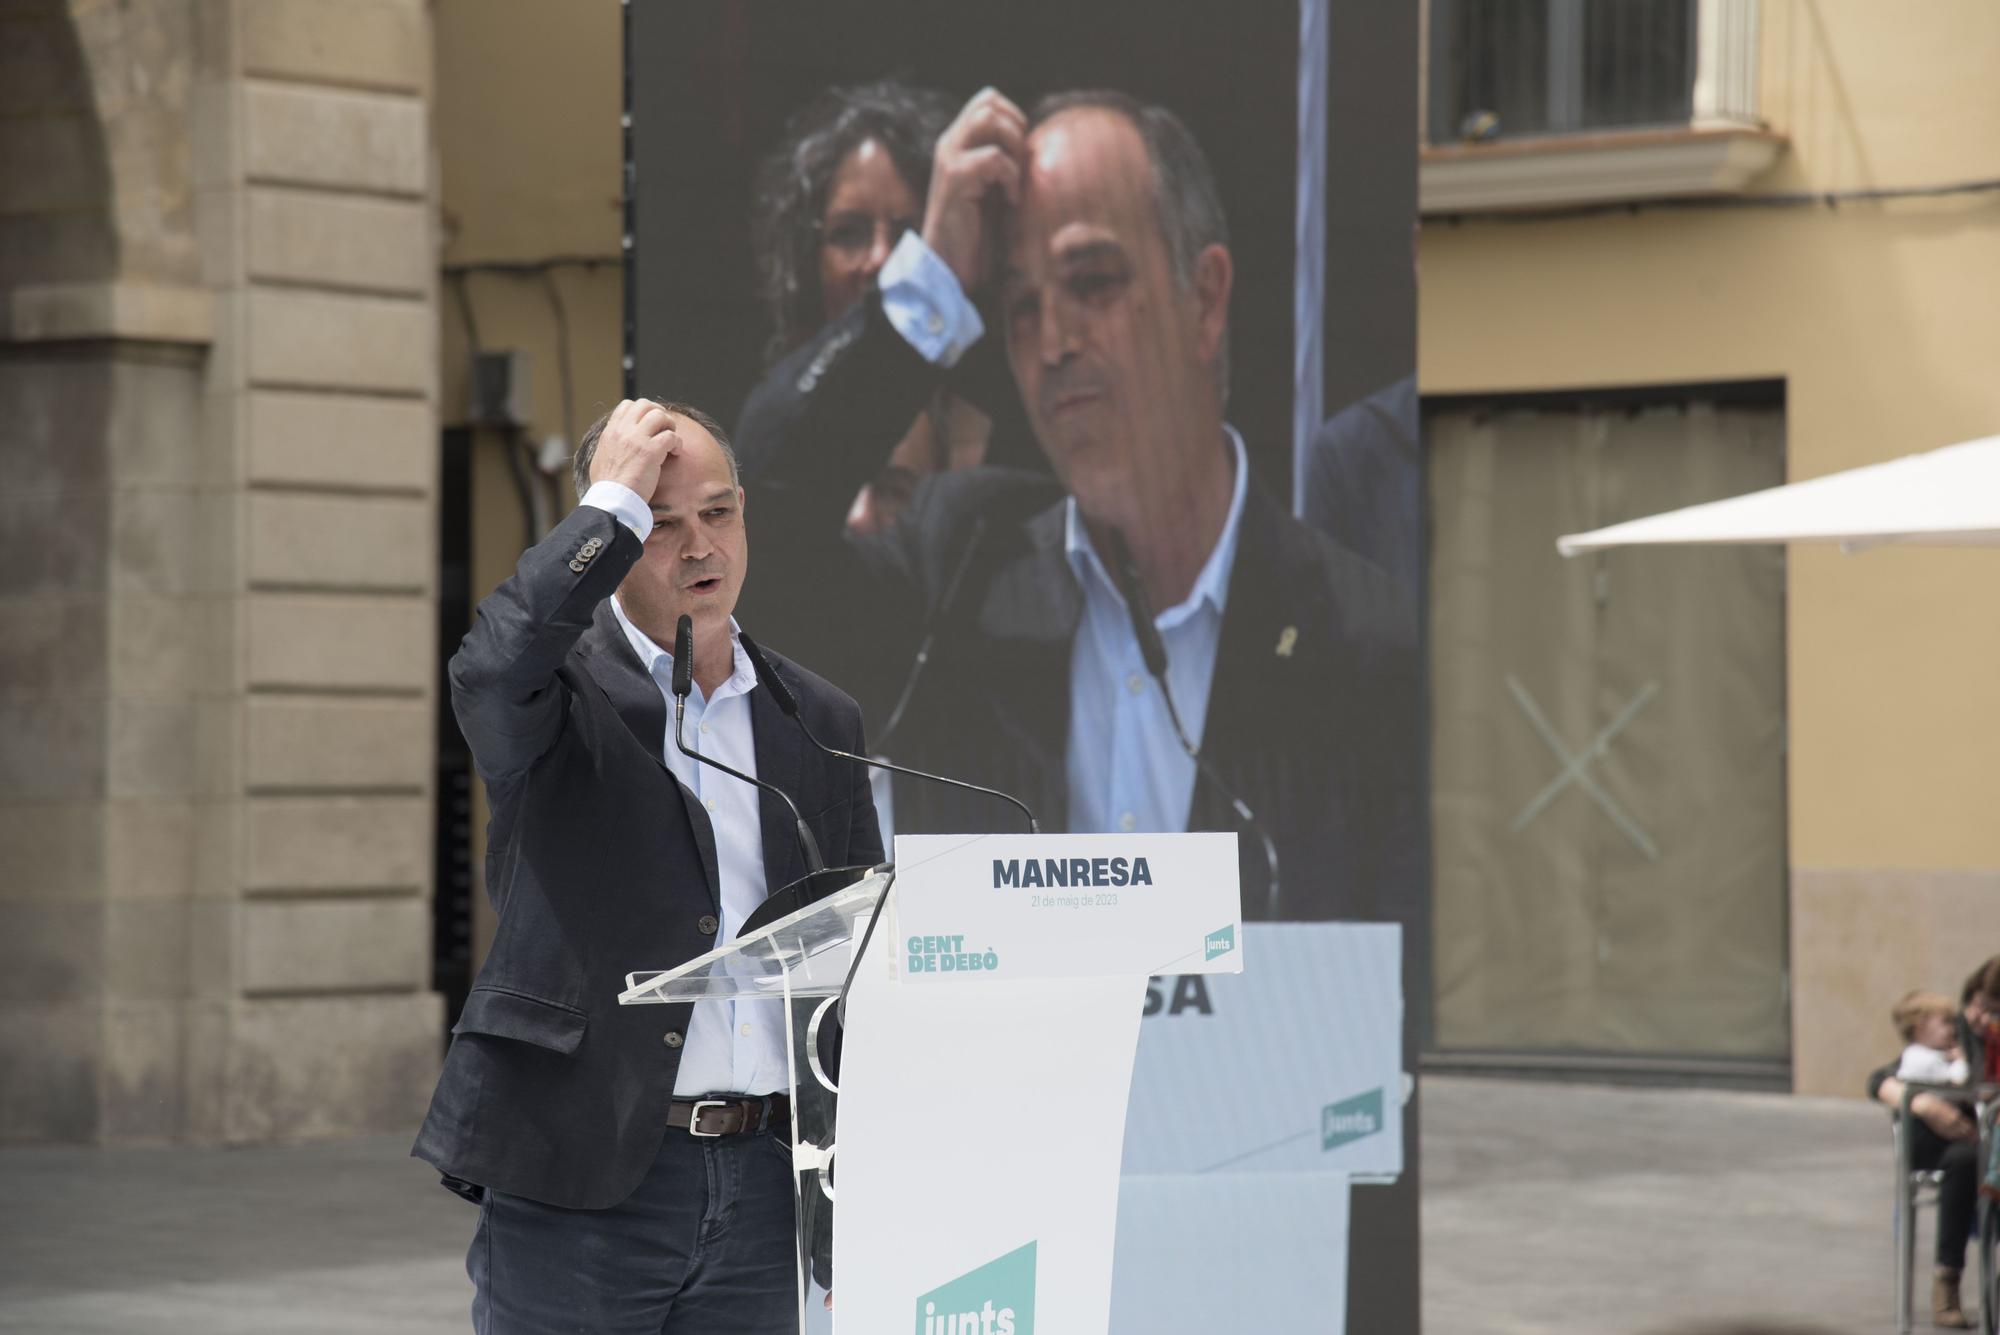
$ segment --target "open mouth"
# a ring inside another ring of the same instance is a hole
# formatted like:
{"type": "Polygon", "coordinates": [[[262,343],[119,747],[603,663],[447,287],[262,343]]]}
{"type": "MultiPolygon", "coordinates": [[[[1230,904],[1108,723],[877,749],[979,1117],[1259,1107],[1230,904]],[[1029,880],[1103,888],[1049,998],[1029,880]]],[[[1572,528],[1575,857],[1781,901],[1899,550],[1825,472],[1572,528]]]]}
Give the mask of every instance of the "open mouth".
{"type": "Polygon", "coordinates": [[[1060,414],[1096,403],[1104,397],[1102,389],[1074,390],[1061,395],[1054,400],[1051,410],[1053,414],[1060,414]]]}
{"type": "Polygon", "coordinates": [[[711,594],[719,590],[722,586],[722,579],[718,576],[709,576],[693,582],[686,586],[688,590],[699,595],[711,594]]]}

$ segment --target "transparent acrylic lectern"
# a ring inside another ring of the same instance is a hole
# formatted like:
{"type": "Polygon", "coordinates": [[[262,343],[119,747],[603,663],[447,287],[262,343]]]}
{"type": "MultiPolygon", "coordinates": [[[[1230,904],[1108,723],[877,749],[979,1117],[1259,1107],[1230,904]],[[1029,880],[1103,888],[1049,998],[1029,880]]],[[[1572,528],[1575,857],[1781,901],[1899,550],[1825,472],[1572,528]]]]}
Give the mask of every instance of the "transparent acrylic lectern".
{"type": "Polygon", "coordinates": [[[805,1329],[805,1299],[817,1245],[822,1277],[829,1257],[828,1206],[832,1198],[833,1096],[838,1086],[823,1057],[833,1024],[830,1012],[847,979],[857,947],[894,876],[886,863],[852,884],[671,970],[628,973],[619,1001],[623,1005],[755,1000],[779,1003],[783,1010],[788,1058],[786,1082],[793,1109],[791,1136],[799,1236],[799,1329],[805,1329]]]}

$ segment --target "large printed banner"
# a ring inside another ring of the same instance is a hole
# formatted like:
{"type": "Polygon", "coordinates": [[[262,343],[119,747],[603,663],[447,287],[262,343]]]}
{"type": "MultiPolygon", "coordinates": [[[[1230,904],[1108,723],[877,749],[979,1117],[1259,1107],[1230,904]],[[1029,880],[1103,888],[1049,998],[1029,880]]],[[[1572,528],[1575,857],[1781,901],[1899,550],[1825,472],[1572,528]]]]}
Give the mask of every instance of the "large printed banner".
{"type": "Polygon", "coordinates": [[[1205,1335],[1210,1331],[1302,1329],[1340,1335],[1346,1314],[1347,1270],[1325,1260],[1349,1250],[1351,1183],[1391,1183],[1403,1172],[1400,929],[1393,925],[1253,924],[1245,928],[1246,969],[1239,975],[1156,979],[1149,991],[1128,1109],[1110,1329],[1117,1335],[1205,1335]]]}
{"type": "Polygon", "coordinates": [[[1151,984],[1132,1081],[1123,1168],[1125,1176],[1309,1174],[1389,1180],[1403,1172],[1403,1103],[1401,941],[1396,925],[1350,924],[1250,925],[1244,931],[1245,968],[1237,975],[1162,977],[1151,984]]]}
{"type": "MultiPolygon", "coordinates": [[[[992,855],[965,853],[992,903],[1058,934],[1096,912],[1134,913],[1122,837],[1197,831],[1234,841],[1238,920],[1176,927],[1163,947],[1133,1094],[1153,1121],[1133,1128],[1167,1178],[1233,1157],[1332,1169],[1281,1203],[1314,1248],[1350,1236],[1354,1283],[1317,1287],[1285,1328],[1329,1330],[1323,1303],[1346,1304],[1358,1328],[1393,1334],[1416,1320],[1415,1181],[1401,1154],[1409,1050],[1399,1007],[1376,983],[1421,994],[1428,849],[1420,600],[1423,557],[1414,375],[1416,7],[1206,0],[1026,0],[952,7],[949,22],[897,0],[752,7],[714,2],[631,7],[634,392],[694,402],[729,426],[741,467],[751,571],[737,615],[744,629],[853,694],[882,756],[1016,796],[1047,830],[1105,841],[1060,883],[1045,865],[996,887],[992,855]],[[1339,1010],[1326,989],[1374,949],[1400,953],[1398,969],[1354,974],[1370,1005],[1339,1010]],[[1401,942],[1351,947],[1303,928],[1324,923],[1402,924],[1401,942]],[[1315,1101],[1306,1120],[1261,1099],[1289,1081],[1315,1101]],[[1242,976],[1210,973],[1213,936],[1228,928],[1242,976]],[[1189,997],[1205,988],[1217,1022],[1204,1030],[1189,997]],[[1347,1173],[1399,1179],[1346,1195],[1347,1173]]],[[[898,779],[880,804],[896,836],[1019,835],[1024,814],[992,796],[898,779]]],[[[908,904],[898,948],[929,991],[1013,956],[990,926],[934,919],[908,904]]],[[[1142,1191],[1206,1191],[1220,1214],[1195,1230],[1214,1242],[1239,1197],[1217,1184],[1154,1185],[1142,1191]]],[[[1121,1252],[1166,1283],[1184,1272],[1175,1252],[1121,1252]]],[[[1265,1263],[1217,1249],[1213,1264],[1259,1275],[1265,1263]]]]}

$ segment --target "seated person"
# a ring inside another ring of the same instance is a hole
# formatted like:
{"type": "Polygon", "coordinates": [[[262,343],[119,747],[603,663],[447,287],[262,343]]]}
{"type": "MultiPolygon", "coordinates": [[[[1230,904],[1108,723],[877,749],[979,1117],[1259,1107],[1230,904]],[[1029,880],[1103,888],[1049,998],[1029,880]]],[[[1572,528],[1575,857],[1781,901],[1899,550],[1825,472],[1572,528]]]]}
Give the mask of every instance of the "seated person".
{"type": "MultiPolygon", "coordinates": [[[[1980,1171],[1977,1123],[1963,1099],[1932,1091],[1921,1091],[1911,1099],[1911,1168],[1941,1172],[1932,1303],[1935,1326],[1963,1330],[1971,1326],[1960,1305],[1960,1279],[1975,1217],[1980,1171]]],[[[1917,1023],[1923,1013],[1906,1014],[1905,1007],[1923,995],[1912,993],[1891,1012],[1906,1047],[1902,1058],[1871,1073],[1867,1083],[1869,1094],[1894,1110],[1900,1109],[1907,1079],[1936,1084],[1915,1073],[1919,1069],[1934,1071],[1940,1031],[1932,1021],[1922,1033],[1928,1041],[1920,1044],[1917,1023]],[[1911,1074],[1904,1075],[1904,1059],[1912,1059],[1911,1074]],[[1934,1055],[1912,1051],[1922,1045],[1934,1055]]],[[[1988,991],[1988,979],[2000,986],[2000,955],[1975,970],[1962,988],[1961,1005],[1953,1020],[1953,1046],[1969,1055],[1968,1074],[1983,1072],[1987,1053],[2000,1047],[1986,1040],[1995,1015],[2000,1015],[2000,998],[1988,991]]]]}

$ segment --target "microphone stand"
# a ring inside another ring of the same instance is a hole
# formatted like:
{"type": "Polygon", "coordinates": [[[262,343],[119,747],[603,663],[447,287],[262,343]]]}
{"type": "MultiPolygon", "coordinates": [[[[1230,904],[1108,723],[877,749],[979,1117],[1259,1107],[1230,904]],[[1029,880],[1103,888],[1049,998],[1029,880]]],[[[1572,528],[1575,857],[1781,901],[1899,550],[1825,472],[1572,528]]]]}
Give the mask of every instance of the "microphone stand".
{"type": "MultiPolygon", "coordinates": [[[[1039,824],[1029,807],[1019,799],[999,790],[921,771],[834,748],[820,740],[804,720],[796,696],[761,649],[748,634],[739,632],[738,638],[758,678],[782,713],[796,723],[808,742],[822,753],[855,763],[984,794],[1009,802],[1023,812],[1031,833],[1040,834],[1039,824]]],[[[836,1013],[843,1025],[847,998],[878,923],[883,916],[894,881],[893,865],[888,867],[889,880],[877,898],[875,908],[851,962],[836,1005],[836,1013]]]]}
{"type": "Polygon", "coordinates": [[[926,772],[835,748],[820,740],[804,719],[795,696],[759,647],[748,634],[739,632],[739,638],[758,678],[783,713],[796,723],[809,743],[824,754],[867,766],[990,796],[1009,803],[1020,810],[1027,822],[1030,833],[1041,834],[1038,822],[1030,808],[1017,797],[993,788],[926,772]]]}
{"type": "Polygon", "coordinates": [[[1274,841],[1243,798],[1234,791],[1185,730],[1169,687],[1167,655],[1142,583],[1121,530],[1109,528],[1107,539],[1112,558],[1113,576],[1124,599],[1134,634],[1149,674],[1157,681],[1175,736],[1200,773],[1226,799],[1244,825],[1260,840],[1268,869],[1267,918],[1275,920],[1280,900],[1279,863],[1274,841]]]}
{"type": "Polygon", "coordinates": [[[739,927],[739,935],[750,933],[861,879],[870,869],[858,867],[827,868],[816,839],[791,796],[773,784],[744,773],[688,747],[683,736],[686,699],[692,688],[692,618],[683,615],[678,622],[671,687],[675,700],[675,748],[697,762],[709,766],[779,798],[793,816],[795,832],[808,873],[768,896],[739,927]]]}

